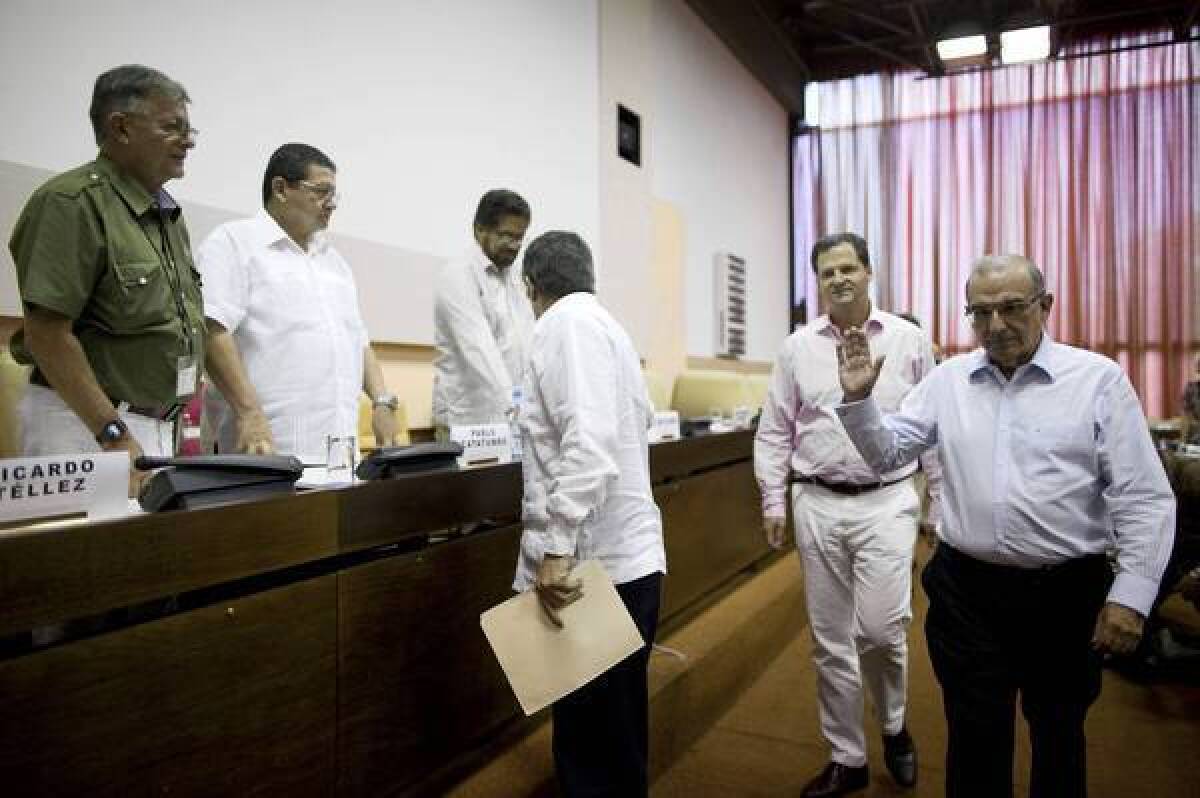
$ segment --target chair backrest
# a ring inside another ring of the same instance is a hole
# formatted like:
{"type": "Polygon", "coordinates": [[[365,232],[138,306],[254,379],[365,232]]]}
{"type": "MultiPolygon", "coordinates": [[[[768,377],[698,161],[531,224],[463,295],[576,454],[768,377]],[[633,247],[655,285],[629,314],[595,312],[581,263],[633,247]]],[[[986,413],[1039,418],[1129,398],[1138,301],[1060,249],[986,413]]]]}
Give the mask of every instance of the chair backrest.
{"type": "Polygon", "coordinates": [[[19,364],[13,359],[7,348],[0,347],[0,457],[13,457],[21,455],[21,441],[20,426],[17,407],[28,383],[30,367],[19,364]]]}
{"type": "MultiPolygon", "coordinates": [[[[360,452],[365,454],[379,447],[375,439],[372,425],[373,409],[371,401],[365,395],[361,395],[359,403],[358,428],[358,444],[360,452]]],[[[407,415],[405,403],[401,401],[395,411],[397,423],[397,445],[409,445],[411,441],[408,428],[407,415]]]]}

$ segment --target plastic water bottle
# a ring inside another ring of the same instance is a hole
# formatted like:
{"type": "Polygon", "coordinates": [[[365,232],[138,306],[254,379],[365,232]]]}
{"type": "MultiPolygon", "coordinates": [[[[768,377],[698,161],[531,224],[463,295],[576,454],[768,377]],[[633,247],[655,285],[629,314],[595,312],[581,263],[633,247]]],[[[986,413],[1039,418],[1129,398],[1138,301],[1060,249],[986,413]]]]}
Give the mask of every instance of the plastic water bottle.
{"type": "Polygon", "coordinates": [[[522,458],[522,446],[521,435],[518,420],[523,400],[523,388],[519,385],[513,385],[511,392],[511,403],[508,415],[512,461],[520,462],[522,458]]]}

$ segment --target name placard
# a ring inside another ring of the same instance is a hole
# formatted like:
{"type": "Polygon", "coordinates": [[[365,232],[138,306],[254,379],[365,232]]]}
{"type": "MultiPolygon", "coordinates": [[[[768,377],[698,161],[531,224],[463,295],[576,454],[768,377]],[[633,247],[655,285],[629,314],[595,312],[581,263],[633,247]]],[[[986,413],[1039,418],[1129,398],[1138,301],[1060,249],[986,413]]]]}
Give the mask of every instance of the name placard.
{"type": "Polygon", "coordinates": [[[127,497],[129,460],[126,452],[103,453],[24,458],[0,459],[0,523],[85,513],[90,519],[122,517],[129,514],[129,503],[127,497]]]}
{"type": "Polygon", "coordinates": [[[681,437],[680,418],[678,411],[657,411],[654,416],[654,422],[649,431],[648,440],[652,443],[671,440],[677,440],[681,437]]]}
{"type": "Polygon", "coordinates": [[[490,463],[504,463],[511,462],[513,453],[510,426],[505,423],[450,426],[450,439],[463,447],[463,455],[457,459],[461,467],[490,463]]]}

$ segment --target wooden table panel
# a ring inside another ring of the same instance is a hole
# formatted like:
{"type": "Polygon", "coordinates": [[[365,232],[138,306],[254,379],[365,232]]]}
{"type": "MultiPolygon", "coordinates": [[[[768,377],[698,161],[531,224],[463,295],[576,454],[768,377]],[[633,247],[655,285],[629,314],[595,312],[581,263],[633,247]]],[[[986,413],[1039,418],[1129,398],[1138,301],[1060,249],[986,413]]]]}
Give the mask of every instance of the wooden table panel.
{"type": "Polygon", "coordinates": [[[749,565],[772,552],[761,533],[759,493],[754,479],[752,462],[743,462],[655,488],[655,497],[663,513],[666,538],[668,572],[664,585],[664,596],[661,618],[665,620],[749,565]]]}
{"type": "Polygon", "coordinates": [[[654,444],[650,449],[650,470],[652,483],[657,484],[670,479],[678,479],[699,471],[750,459],[753,453],[754,430],[741,430],[734,432],[699,436],[654,444]]]}
{"type": "Polygon", "coordinates": [[[431,531],[478,520],[513,521],[519,518],[522,486],[520,464],[507,464],[480,468],[406,476],[359,485],[340,492],[340,545],[343,552],[395,542],[414,535],[422,536],[431,531]]]}
{"type": "Polygon", "coordinates": [[[480,629],[479,613],[512,596],[511,586],[519,544],[520,527],[515,526],[467,536],[414,554],[379,561],[342,572],[339,580],[339,795],[374,796],[406,789],[469,750],[521,711],[480,629]]]}
{"type": "Polygon", "coordinates": [[[336,553],[337,494],[328,490],[202,510],[144,515],[107,523],[0,533],[0,637],[44,625],[100,612],[316,560],[336,553]]]}
{"type": "Polygon", "coordinates": [[[336,653],[336,577],[331,575],[36,653],[0,662],[0,782],[6,795],[172,796],[295,796],[332,795],[335,765],[336,653]]]}

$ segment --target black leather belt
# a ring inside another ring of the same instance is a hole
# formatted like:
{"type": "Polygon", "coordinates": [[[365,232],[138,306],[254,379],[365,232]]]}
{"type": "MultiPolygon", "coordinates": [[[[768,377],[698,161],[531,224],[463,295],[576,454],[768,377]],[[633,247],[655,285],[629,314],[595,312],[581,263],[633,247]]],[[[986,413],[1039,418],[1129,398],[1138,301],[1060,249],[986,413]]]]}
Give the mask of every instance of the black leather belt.
{"type": "Polygon", "coordinates": [[[814,484],[841,495],[855,496],[874,491],[884,487],[896,484],[909,479],[911,475],[894,480],[860,484],[828,481],[816,476],[806,476],[794,475],[791,482],[814,484]]]}
{"type": "MultiPolygon", "coordinates": [[[[125,411],[135,414],[143,416],[159,421],[168,422],[172,422],[176,419],[183,408],[183,404],[177,403],[172,405],[164,406],[141,407],[129,405],[125,407],[125,411]]],[[[114,402],[119,408],[122,403],[114,402]]]]}

